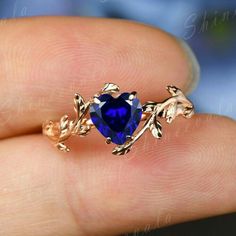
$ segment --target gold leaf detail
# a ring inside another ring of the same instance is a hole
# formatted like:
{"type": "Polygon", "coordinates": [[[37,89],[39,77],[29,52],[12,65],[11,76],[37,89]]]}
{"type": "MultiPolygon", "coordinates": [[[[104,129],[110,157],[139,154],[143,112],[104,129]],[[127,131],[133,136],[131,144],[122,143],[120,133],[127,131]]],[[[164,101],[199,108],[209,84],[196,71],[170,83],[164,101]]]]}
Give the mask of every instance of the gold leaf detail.
{"type": "Polygon", "coordinates": [[[162,136],[162,128],[161,124],[156,118],[155,116],[153,123],[150,125],[150,130],[152,134],[155,138],[160,139],[162,136]]]}

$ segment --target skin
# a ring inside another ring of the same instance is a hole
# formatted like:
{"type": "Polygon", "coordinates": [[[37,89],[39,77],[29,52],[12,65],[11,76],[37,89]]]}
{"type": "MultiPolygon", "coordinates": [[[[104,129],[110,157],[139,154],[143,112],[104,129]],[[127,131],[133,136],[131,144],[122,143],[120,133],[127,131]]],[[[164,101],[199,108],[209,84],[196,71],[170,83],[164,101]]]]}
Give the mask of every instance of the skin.
{"type": "Polygon", "coordinates": [[[35,236],[112,235],[166,226],[172,224],[236,211],[236,187],[235,183],[236,173],[236,122],[226,117],[207,115],[195,115],[190,121],[179,118],[170,125],[164,124],[164,138],[160,141],[155,139],[148,133],[138,142],[125,159],[111,155],[112,146],[104,145],[104,138],[94,129],[87,138],[75,138],[68,141],[72,150],[68,155],[57,151],[40,132],[40,127],[43,121],[49,119],[58,119],[64,114],[72,114],[73,94],[78,91],[87,99],[101,88],[104,82],[118,83],[123,91],[136,90],[142,102],[149,100],[159,101],[167,97],[164,87],[170,83],[184,89],[189,82],[191,73],[186,55],[176,39],[163,31],[139,24],[116,20],[111,20],[59,17],[45,17],[0,21],[0,100],[0,138],[0,235],[11,236],[35,236]]]}

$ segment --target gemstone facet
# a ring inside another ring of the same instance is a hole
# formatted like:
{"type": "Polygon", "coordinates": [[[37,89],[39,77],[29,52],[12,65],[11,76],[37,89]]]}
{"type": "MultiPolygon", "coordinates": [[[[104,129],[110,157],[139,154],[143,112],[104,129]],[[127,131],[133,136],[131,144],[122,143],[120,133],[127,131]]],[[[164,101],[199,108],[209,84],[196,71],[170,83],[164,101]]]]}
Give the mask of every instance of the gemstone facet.
{"type": "Polygon", "coordinates": [[[91,119],[93,123],[103,136],[107,138],[110,137],[112,142],[116,144],[121,145],[125,143],[128,137],[131,137],[138,126],[141,119],[142,113],[142,107],[139,100],[137,98],[129,99],[131,94],[129,93],[122,93],[119,97],[115,98],[108,94],[104,94],[98,97],[99,103],[95,103],[91,104],[90,109],[90,113],[91,119]]]}

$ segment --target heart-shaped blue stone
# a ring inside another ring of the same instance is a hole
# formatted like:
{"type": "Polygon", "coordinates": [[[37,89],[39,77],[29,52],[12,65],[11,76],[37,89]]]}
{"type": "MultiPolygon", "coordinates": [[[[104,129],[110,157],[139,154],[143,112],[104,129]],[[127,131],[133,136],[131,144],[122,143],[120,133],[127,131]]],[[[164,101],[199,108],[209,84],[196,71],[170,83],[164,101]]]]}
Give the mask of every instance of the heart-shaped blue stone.
{"type": "Polygon", "coordinates": [[[129,98],[131,94],[129,93],[122,93],[119,97],[115,98],[108,94],[104,94],[98,97],[99,103],[95,103],[91,104],[90,109],[90,115],[93,123],[103,136],[110,137],[112,142],[119,145],[124,144],[129,136],[132,136],[134,132],[138,126],[141,119],[142,113],[142,107],[139,100],[135,97],[132,101],[129,98]]]}

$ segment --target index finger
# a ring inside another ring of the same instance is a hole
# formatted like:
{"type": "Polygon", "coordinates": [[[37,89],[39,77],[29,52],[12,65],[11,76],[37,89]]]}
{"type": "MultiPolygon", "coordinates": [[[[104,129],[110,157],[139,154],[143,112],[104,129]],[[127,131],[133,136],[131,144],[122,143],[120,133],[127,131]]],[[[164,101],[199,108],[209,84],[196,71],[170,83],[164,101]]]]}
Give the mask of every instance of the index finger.
{"type": "Polygon", "coordinates": [[[6,137],[33,131],[40,127],[42,122],[47,119],[56,119],[65,113],[72,112],[71,106],[74,92],[78,92],[86,98],[95,94],[100,87],[106,82],[116,83],[128,91],[135,90],[139,92],[142,99],[160,99],[164,97],[166,85],[173,84],[185,90],[189,90],[191,84],[199,78],[199,68],[197,62],[189,48],[174,37],[158,29],[143,25],[121,20],[94,19],[71,17],[40,17],[6,21],[6,24],[0,24],[0,72],[1,84],[0,97],[1,101],[0,114],[1,119],[0,130],[0,138],[6,137]]]}

